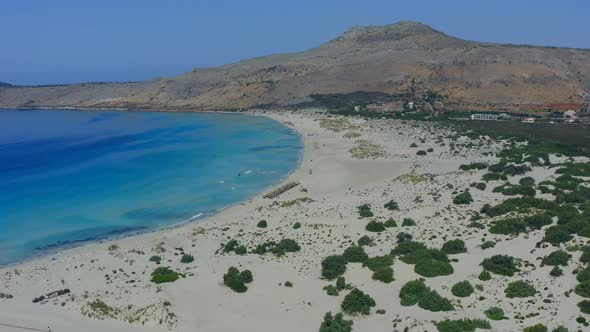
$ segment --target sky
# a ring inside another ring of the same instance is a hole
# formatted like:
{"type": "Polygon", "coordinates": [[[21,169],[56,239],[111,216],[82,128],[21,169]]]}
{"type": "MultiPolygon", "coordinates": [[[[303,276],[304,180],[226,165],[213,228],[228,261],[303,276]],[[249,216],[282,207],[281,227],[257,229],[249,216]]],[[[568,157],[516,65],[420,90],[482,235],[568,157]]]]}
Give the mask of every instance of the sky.
{"type": "Polygon", "coordinates": [[[214,0],[0,0],[0,81],[21,85],[64,84],[87,82],[136,81],[181,74],[197,67],[209,67],[273,53],[301,51],[318,46],[338,36],[352,26],[367,25],[385,25],[404,20],[420,21],[450,35],[471,40],[508,43],[590,48],[590,0],[410,0],[214,0]]]}

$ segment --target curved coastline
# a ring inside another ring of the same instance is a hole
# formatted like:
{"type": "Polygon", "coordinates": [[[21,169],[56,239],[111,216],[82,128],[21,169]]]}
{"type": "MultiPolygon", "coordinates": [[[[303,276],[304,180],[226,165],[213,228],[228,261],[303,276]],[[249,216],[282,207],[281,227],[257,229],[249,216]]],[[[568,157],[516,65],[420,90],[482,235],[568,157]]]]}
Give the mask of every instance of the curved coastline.
{"type": "MultiPolygon", "coordinates": [[[[59,256],[65,256],[86,250],[89,246],[109,244],[125,239],[132,239],[164,232],[185,227],[189,227],[195,224],[204,222],[216,216],[233,207],[241,205],[260,197],[266,192],[285,183],[291,179],[294,173],[300,170],[306,149],[304,137],[300,131],[293,126],[288,125],[278,119],[274,118],[269,114],[255,111],[239,112],[215,111],[160,110],[106,109],[50,108],[36,109],[37,110],[54,110],[78,112],[97,111],[163,113],[190,113],[197,114],[201,113],[222,114],[240,114],[246,116],[263,117],[289,129],[298,138],[299,150],[297,163],[286,175],[272,184],[261,189],[255,193],[235,202],[226,205],[212,212],[197,212],[190,218],[179,221],[171,225],[164,225],[154,228],[146,226],[127,227],[120,231],[113,231],[101,236],[77,240],[66,240],[48,246],[31,255],[4,264],[0,264],[0,268],[9,268],[31,263],[46,262],[54,260],[59,256]]],[[[2,111],[7,109],[0,109],[2,111]]]]}

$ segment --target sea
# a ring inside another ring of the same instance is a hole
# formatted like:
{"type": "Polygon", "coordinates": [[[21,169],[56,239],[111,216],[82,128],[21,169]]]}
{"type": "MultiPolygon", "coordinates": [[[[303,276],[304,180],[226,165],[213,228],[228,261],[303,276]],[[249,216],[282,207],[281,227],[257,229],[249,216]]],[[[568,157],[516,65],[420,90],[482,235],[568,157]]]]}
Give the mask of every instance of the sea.
{"type": "Polygon", "coordinates": [[[50,259],[54,252],[86,243],[157,230],[199,220],[246,199],[285,179],[298,166],[302,151],[301,137],[293,130],[269,118],[237,113],[206,113],[62,110],[0,110],[0,265],[6,265],[40,256],[50,259]]]}

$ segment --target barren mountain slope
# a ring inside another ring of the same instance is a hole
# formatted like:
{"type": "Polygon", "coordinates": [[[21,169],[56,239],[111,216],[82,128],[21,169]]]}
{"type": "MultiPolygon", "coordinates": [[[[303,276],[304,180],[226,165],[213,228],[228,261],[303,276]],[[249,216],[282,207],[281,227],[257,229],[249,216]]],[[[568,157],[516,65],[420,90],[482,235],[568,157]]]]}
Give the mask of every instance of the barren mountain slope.
{"type": "Polygon", "coordinates": [[[577,92],[590,92],[590,50],[493,44],[467,41],[448,36],[425,25],[414,22],[401,22],[394,25],[352,28],[339,37],[321,46],[304,52],[272,55],[212,68],[196,69],[181,76],[134,83],[108,83],[37,87],[0,87],[0,107],[48,106],[189,109],[230,109],[272,104],[285,105],[309,101],[312,94],[347,93],[358,91],[376,91],[394,94],[409,92],[412,85],[418,91],[432,89],[446,96],[445,103],[454,107],[472,109],[487,107],[499,109],[544,108],[551,103],[583,103],[577,92]]]}

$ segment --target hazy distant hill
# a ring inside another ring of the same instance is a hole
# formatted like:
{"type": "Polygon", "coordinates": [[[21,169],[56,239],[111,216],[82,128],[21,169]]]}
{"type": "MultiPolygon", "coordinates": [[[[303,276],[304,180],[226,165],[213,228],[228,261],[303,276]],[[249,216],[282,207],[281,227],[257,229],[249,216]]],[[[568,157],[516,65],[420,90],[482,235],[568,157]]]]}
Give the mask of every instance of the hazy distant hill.
{"type": "MultiPolygon", "coordinates": [[[[185,109],[228,109],[266,105],[290,105],[310,101],[310,94],[350,93],[356,91],[383,92],[389,94],[417,94],[426,89],[432,89],[446,96],[445,104],[452,107],[474,109],[482,107],[500,109],[544,109],[549,104],[582,103],[580,94],[590,91],[590,50],[487,43],[468,41],[452,37],[417,22],[402,22],[386,26],[354,27],[341,36],[318,47],[304,52],[271,55],[217,67],[197,69],[180,76],[133,83],[120,83],[82,84],[63,86],[0,88],[0,107],[31,106],[111,107],[185,109]]],[[[574,106],[550,105],[556,108],[574,106]]]]}
{"type": "Polygon", "coordinates": [[[12,87],[13,85],[7,83],[1,82],[0,83],[0,88],[5,87],[12,87]]]}

